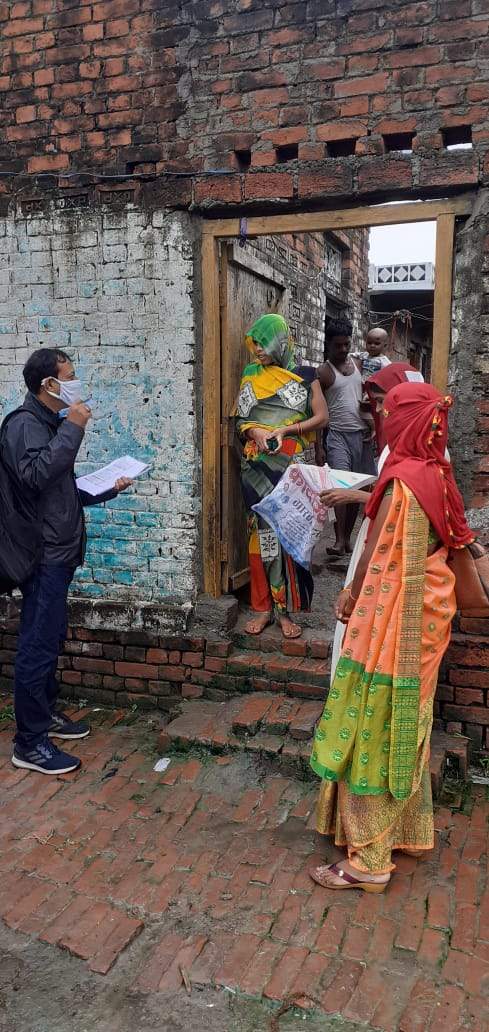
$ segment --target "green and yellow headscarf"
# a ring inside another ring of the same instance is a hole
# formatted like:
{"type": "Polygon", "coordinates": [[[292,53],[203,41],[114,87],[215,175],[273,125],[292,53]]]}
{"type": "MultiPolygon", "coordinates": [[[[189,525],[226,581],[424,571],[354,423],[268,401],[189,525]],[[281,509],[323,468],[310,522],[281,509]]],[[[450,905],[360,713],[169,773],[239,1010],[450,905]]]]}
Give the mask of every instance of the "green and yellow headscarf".
{"type": "Polygon", "coordinates": [[[272,358],[275,365],[287,370],[293,370],[295,365],[294,347],[290,337],[288,325],[283,316],[273,313],[260,316],[246,334],[245,341],[250,353],[254,355],[254,342],[258,343],[263,350],[272,358]]]}

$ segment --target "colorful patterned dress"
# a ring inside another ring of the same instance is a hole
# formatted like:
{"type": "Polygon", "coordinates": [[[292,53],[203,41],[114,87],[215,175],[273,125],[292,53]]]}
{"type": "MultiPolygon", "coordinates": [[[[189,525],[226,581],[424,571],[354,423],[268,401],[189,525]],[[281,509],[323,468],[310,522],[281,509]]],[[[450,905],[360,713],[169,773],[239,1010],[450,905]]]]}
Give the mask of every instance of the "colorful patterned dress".
{"type": "Polygon", "coordinates": [[[425,849],[433,848],[433,816],[429,767],[429,747],[438,669],[449,642],[451,622],[455,612],[454,577],[447,565],[447,548],[442,546],[429,556],[430,522],[410,490],[399,480],[394,480],[390,509],[369,564],[357,603],[349,621],[335,675],[316,733],[311,760],[312,769],[323,779],[318,806],[317,831],[335,836],[336,845],[347,846],[350,862],[360,871],[386,873],[392,870],[391,851],[396,848],[425,849]]]}
{"type": "Polygon", "coordinates": [[[249,364],[243,372],[237,406],[237,428],[244,445],[241,467],[242,492],[248,513],[248,541],[251,588],[251,607],[258,612],[274,612],[280,615],[310,609],[313,592],[313,581],[310,573],[298,565],[283,550],[276,536],[265,521],[252,511],[252,506],[272,491],[291,462],[300,462],[311,438],[310,434],[298,435],[295,430],[283,438],[282,447],[276,451],[260,452],[255,442],[246,438],[246,431],[253,428],[272,430],[301,422],[311,417],[311,388],[304,378],[294,372],[295,363],[287,325],[280,315],[266,315],[257,321],[247,335],[246,341],[251,353],[255,340],[278,363],[265,366],[256,361],[249,364]]]}

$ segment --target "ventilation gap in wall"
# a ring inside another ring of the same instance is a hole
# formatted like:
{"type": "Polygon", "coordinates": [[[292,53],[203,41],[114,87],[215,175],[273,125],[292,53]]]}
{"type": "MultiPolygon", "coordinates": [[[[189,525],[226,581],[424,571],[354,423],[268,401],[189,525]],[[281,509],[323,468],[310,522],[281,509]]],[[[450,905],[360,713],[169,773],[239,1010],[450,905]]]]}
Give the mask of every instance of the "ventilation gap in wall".
{"type": "Polygon", "coordinates": [[[277,163],[285,163],[294,160],[298,158],[298,144],[290,144],[276,147],[276,155],[277,163]]]}
{"type": "Polygon", "coordinates": [[[472,149],[473,145],[472,138],[472,127],[469,125],[459,125],[443,129],[442,130],[443,145],[447,150],[472,149]]]}
{"type": "Polygon", "coordinates": [[[406,154],[411,154],[413,149],[413,141],[415,134],[412,132],[398,132],[400,133],[388,134],[383,135],[384,148],[386,152],[400,152],[406,154]]]}
{"type": "Polygon", "coordinates": [[[234,151],[237,163],[239,170],[244,171],[249,170],[251,163],[251,149],[236,149],[234,151]]]}
{"type": "Polygon", "coordinates": [[[353,155],[355,154],[356,138],[347,139],[334,140],[327,143],[327,153],[328,157],[340,157],[353,155]]]}

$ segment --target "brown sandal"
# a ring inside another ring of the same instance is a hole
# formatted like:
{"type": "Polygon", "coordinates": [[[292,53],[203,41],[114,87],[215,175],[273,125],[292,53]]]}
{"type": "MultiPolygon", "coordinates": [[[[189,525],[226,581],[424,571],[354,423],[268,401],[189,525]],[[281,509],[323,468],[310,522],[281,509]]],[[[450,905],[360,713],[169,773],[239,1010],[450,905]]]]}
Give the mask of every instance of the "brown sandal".
{"type": "Polygon", "coordinates": [[[386,882],[369,882],[358,879],[346,872],[337,864],[334,863],[330,865],[317,868],[310,872],[310,877],[318,884],[327,889],[338,890],[342,890],[356,888],[368,893],[380,893],[384,892],[390,880],[390,876],[386,882]],[[343,884],[334,885],[327,882],[321,877],[320,871],[327,871],[331,873],[342,880],[343,884]]]}

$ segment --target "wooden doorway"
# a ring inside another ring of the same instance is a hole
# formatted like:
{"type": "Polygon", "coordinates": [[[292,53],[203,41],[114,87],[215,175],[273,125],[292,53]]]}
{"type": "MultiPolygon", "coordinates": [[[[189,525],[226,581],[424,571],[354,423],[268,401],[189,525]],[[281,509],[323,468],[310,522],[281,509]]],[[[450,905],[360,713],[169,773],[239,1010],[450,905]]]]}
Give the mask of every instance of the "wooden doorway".
{"type": "MultiPolygon", "coordinates": [[[[233,440],[234,432],[230,418],[234,401],[236,370],[233,363],[245,364],[241,348],[242,328],[252,307],[259,314],[253,304],[254,290],[259,301],[271,299],[261,310],[279,310],[287,285],[272,281],[263,269],[252,269],[236,244],[243,228],[238,218],[204,222],[202,242],[203,328],[205,355],[203,373],[203,554],[204,590],[215,597],[246,582],[245,538],[230,530],[230,506],[242,512],[241,496],[238,492],[237,461],[233,440]],[[233,278],[244,267],[248,284],[238,305],[232,301],[233,278]],[[226,352],[231,340],[237,340],[238,326],[241,333],[232,357],[226,352]]],[[[470,197],[447,200],[385,205],[333,211],[259,217],[247,219],[246,234],[251,237],[307,232],[311,233],[365,227],[437,220],[432,368],[432,382],[441,389],[446,388],[450,344],[454,230],[456,217],[469,216],[472,206],[470,197]]]]}
{"type": "Polygon", "coordinates": [[[234,241],[224,245],[221,254],[220,285],[221,341],[221,534],[222,590],[226,592],[240,589],[248,580],[248,566],[245,510],[240,490],[240,451],[235,429],[234,409],[242,371],[249,359],[244,342],[244,333],[262,312],[283,312],[286,295],[286,282],[275,269],[246,251],[234,241]]]}

